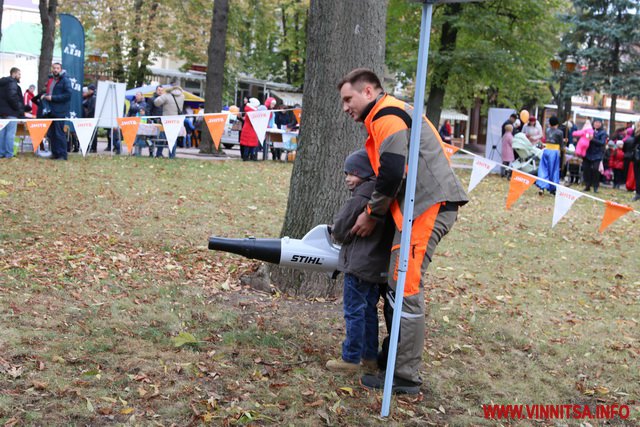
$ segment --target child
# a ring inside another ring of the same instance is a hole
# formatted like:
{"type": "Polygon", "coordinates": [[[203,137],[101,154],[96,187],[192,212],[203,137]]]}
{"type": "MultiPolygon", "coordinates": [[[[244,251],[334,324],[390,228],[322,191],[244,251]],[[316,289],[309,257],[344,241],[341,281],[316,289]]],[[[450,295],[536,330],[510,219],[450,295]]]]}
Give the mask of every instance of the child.
{"type": "Polygon", "coordinates": [[[358,216],[363,212],[375,188],[375,177],[366,152],[362,149],[350,154],[345,161],[344,170],[346,175],[345,183],[353,195],[342,207],[334,219],[332,233],[333,239],[342,244],[338,269],[344,273],[343,307],[346,326],[346,337],[342,347],[342,355],[340,359],[329,360],[325,367],[332,372],[358,372],[361,362],[366,371],[375,373],[377,369],[378,343],[378,329],[377,306],[380,285],[386,284],[393,230],[391,220],[376,224],[373,234],[366,237],[359,237],[351,234],[350,230],[354,225],[358,216]]]}

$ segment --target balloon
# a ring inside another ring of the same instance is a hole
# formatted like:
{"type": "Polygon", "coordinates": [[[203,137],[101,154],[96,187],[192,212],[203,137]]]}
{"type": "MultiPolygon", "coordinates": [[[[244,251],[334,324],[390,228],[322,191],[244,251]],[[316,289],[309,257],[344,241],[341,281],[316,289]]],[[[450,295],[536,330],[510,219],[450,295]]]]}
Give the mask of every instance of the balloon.
{"type": "Polygon", "coordinates": [[[520,118],[523,124],[524,123],[528,123],[530,115],[528,111],[526,110],[522,110],[520,113],[520,118]]]}
{"type": "Polygon", "coordinates": [[[234,105],[233,105],[229,107],[229,112],[232,113],[238,113],[240,111],[239,107],[238,107],[234,105]]]}

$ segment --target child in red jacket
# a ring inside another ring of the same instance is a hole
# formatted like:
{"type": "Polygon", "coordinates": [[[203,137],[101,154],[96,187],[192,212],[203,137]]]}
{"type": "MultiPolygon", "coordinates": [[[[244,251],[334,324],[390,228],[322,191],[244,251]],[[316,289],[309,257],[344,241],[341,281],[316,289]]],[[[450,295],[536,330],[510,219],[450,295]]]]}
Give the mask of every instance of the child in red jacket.
{"type": "Polygon", "coordinates": [[[618,140],[616,143],[616,148],[613,149],[609,160],[609,165],[613,171],[614,177],[613,186],[614,190],[619,188],[625,184],[624,167],[624,154],[623,147],[624,143],[623,140],[618,140]]]}

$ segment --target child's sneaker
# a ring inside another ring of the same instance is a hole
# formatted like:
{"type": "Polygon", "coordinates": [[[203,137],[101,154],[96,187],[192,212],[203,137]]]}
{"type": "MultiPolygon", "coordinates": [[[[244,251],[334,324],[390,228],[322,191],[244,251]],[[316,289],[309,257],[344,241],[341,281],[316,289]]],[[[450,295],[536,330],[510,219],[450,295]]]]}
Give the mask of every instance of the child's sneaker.
{"type": "Polygon", "coordinates": [[[366,360],[368,359],[362,359],[361,363],[363,370],[366,374],[370,374],[374,375],[377,374],[378,370],[378,364],[376,359],[366,360]]]}
{"type": "Polygon", "coordinates": [[[326,368],[332,372],[354,373],[360,370],[360,366],[359,364],[347,362],[341,358],[339,359],[332,359],[326,362],[326,368]]]}

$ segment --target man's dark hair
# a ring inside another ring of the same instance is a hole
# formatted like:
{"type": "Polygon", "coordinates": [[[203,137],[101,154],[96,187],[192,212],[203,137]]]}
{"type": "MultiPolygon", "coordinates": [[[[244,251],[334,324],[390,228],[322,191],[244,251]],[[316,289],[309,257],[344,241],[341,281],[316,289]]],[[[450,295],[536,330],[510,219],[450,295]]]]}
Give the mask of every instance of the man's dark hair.
{"type": "Polygon", "coordinates": [[[54,65],[60,65],[61,69],[62,68],[62,64],[59,62],[55,62],[51,64],[54,65]]]}
{"type": "Polygon", "coordinates": [[[551,126],[555,126],[559,124],[559,121],[557,117],[555,116],[551,116],[549,120],[550,127],[551,126]]]}
{"type": "Polygon", "coordinates": [[[10,75],[12,75],[20,71],[20,69],[16,67],[12,67],[10,70],[10,75]]]}
{"type": "Polygon", "coordinates": [[[344,76],[341,80],[338,85],[338,90],[340,90],[344,84],[348,83],[354,86],[360,83],[367,83],[372,84],[375,89],[382,89],[382,85],[379,78],[372,70],[364,68],[358,68],[353,70],[344,76]]]}
{"type": "Polygon", "coordinates": [[[516,120],[518,119],[518,115],[514,113],[513,113],[509,116],[512,118],[516,119],[516,120]]]}

